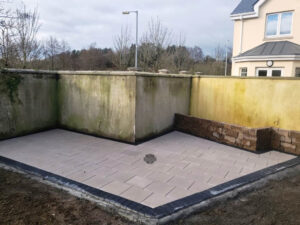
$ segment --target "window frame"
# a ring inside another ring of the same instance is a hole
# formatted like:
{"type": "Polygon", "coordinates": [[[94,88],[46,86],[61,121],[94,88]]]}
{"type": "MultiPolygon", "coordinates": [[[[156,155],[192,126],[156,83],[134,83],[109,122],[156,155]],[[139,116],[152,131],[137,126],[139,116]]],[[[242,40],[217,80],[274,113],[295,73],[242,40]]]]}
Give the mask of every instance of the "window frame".
{"type": "Polygon", "coordinates": [[[295,72],[295,77],[299,77],[300,79],[300,67],[296,67],[295,72]],[[297,73],[299,70],[299,74],[297,73]]]}
{"type": "Polygon", "coordinates": [[[268,68],[270,67],[257,67],[255,73],[257,78],[258,77],[276,77],[274,78],[279,77],[284,77],[284,68],[280,67],[268,68]],[[281,72],[281,76],[272,76],[272,71],[274,70],[280,70],[281,72]],[[265,70],[267,71],[267,75],[265,76],[259,76],[258,73],[259,75],[259,70],[265,70]]]}
{"type": "Polygon", "coordinates": [[[240,67],[240,76],[243,77],[247,77],[248,75],[248,68],[246,67],[240,67]],[[243,69],[246,69],[246,72],[243,72],[243,69]],[[246,73],[244,76],[243,73],[246,73]]]}
{"type": "Polygon", "coordinates": [[[294,15],[294,11],[283,11],[285,12],[270,13],[266,14],[265,31],[265,38],[270,38],[270,39],[274,38],[287,37],[291,37],[293,35],[293,31],[294,15]],[[285,13],[292,13],[291,30],[290,34],[280,34],[281,30],[282,16],[285,13]],[[268,17],[274,15],[278,15],[278,17],[276,33],[275,35],[269,35],[267,34],[268,22],[268,17]]]}

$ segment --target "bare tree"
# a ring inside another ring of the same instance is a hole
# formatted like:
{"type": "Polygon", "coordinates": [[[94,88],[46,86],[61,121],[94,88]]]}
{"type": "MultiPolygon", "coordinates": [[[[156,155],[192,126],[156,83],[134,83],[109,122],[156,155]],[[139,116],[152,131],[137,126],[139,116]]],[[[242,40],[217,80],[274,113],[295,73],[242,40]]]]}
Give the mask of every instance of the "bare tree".
{"type": "Polygon", "coordinates": [[[0,3],[0,17],[1,21],[3,19],[11,18],[13,17],[10,10],[5,7],[5,3],[9,3],[9,1],[7,0],[1,0],[0,3]]]}
{"type": "Polygon", "coordinates": [[[127,27],[122,27],[121,29],[121,33],[116,37],[114,39],[114,49],[115,53],[113,59],[113,61],[117,68],[122,70],[127,69],[128,65],[129,67],[130,57],[130,50],[131,34],[130,29],[127,27]]]}
{"type": "Polygon", "coordinates": [[[71,48],[69,44],[64,40],[63,39],[60,43],[60,49],[61,53],[59,55],[60,68],[64,70],[65,69],[66,69],[68,61],[68,55],[70,54],[71,48]]]}
{"type": "Polygon", "coordinates": [[[178,43],[176,47],[176,49],[173,56],[173,59],[176,70],[176,72],[178,72],[182,70],[188,70],[188,62],[190,61],[188,49],[185,46],[186,39],[184,35],[180,33],[178,43]]]}
{"type": "Polygon", "coordinates": [[[199,46],[195,46],[193,47],[188,49],[191,60],[192,59],[196,62],[198,62],[203,61],[204,57],[204,55],[202,50],[199,46]]]}
{"type": "Polygon", "coordinates": [[[217,45],[216,49],[215,47],[215,57],[216,61],[223,61],[225,58],[226,49],[220,45],[217,45]]]}
{"type": "Polygon", "coordinates": [[[21,61],[23,69],[27,67],[28,63],[34,59],[36,59],[40,56],[41,52],[40,44],[37,40],[37,34],[40,28],[39,17],[37,8],[32,11],[26,9],[26,5],[23,5],[22,8],[17,10],[16,13],[17,18],[16,19],[16,33],[17,31],[16,42],[17,44],[19,57],[21,61]]]}
{"type": "Polygon", "coordinates": [[[58,40],[55,38],[51,36],[50,37],[46,42],[44,46],[44,52],[45,58],[49,59],[50,63],[50,69],[52,70],[56,69],[56,65],[55,58],[60,52],[61,54],[61,46],[58,40]]]}
{"type": "Polygon", "coordinates": [[[13,16],[10,10],[6,9],[5,5],[4,4],[9,2],[7,1],[0,1],[0,50],[1,62],[1,66],[8,67],[12,66],[13,61],[17,60],[16,59],[16,46],[14,42],[14,37],[15,37],[13,16]]]}
{"type": "Polygon", "coordinates": [[[14,42],[15,34],[13,28],[14,23],[12,19],[6,18],[1,21],[0,26],[0,51],[1,61],[1,65],[5,67],[11,67],[16,60],[17,56],[17,51],[16,46],[14,42]]]}
{"type": "Polygon", "coordinates": [[[167,27],[163,26],[162,22],[157,18],[156,20],[152,19],[151,20],[148,24],[148,31],[143,35],[141,40],[140,43],[141,43],[139,56],[140,62],[141,67],[145,70],[157,71],[161,67],[162,63],[162,59],[164,55],[165,51],[165,49],[171,42],[171,33],[167,27]]]}

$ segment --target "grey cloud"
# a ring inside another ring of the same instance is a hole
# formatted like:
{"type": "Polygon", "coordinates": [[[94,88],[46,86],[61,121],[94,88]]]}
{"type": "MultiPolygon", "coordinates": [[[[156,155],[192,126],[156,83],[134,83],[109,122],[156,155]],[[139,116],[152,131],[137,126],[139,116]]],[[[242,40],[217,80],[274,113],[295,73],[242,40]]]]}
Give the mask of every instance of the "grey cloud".
{"type": "Polygon", "coordinates": [[[232,40],[233,24],[229,17],[230,13],[240,0],[232,0],[230,1],[218,0],[125,0],[53,0],[49,1],[35,0],[24,0],[25,4],[31,8],[38,5],[42,24],[40,38],[45,38],[50,35],[55,36],[60,39],[64,39],[69,42],[72,47],[77,49],[89,46],[90,43],[96,42],[99,47],[113,47],[113,37],[118,35],[122,26],[126,25],[130,26],[133,32],[135,28],[134,15],[124,16],[120,13],[124,10],[140,10],[140,29],[141,33],[145,31],[148,21],[152,18],[159,17],[163,24],[173,31],[173,34],[183,33],[186,38],[186,44],[190,46],[199,45],[208,52],[211,52],[213,47],[219,44],[225,44],[227,40],[232,40]]]}

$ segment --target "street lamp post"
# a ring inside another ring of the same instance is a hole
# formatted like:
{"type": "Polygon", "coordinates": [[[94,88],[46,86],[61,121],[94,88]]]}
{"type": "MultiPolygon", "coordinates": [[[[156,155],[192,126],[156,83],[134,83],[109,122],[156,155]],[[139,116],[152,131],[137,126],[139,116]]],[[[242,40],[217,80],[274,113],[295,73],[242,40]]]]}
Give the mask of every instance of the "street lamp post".
{"type": "Polygon", "coordinates": [[[123,14],[125,15],[129,15],[131,13],[135,13],[136,15],[136,39],[135,54],[135,68],[137,71],[138,67],[138,18],[139,14],[137,10],[135,11],[124,11],[123,14]]]}

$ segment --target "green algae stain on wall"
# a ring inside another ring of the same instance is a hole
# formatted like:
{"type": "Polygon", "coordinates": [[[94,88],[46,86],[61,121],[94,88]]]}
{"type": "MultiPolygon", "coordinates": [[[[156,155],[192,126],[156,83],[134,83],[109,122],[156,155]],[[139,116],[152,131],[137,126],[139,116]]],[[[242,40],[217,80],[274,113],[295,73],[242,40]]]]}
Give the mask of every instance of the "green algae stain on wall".
{"type": "Polygon", "coordinates": [[[9,138],[34,132],[55,127],[57,119],[56,86],[56,82],[55,75],[43,75],[39,78],[35,78],[35,74],[24,74],[21,72],[11,72],[3,71],[0,75],[0,100],[1,104],[0,111],[0,139],[9,138]]]}
{"type": "Polygon", "coordinates": [[[249,79],[235,78],[214,78],[202,77],[193,79],[191,110],[190,114],[200,118],[255,128],[268,127],[275,127],[290,130],[300,130],[300,106],[299,102],[300,96],[300,80],[276,79],[267,79],[253,78],[249,79]]]}
{"type": "Polygon", "coordinates": [[[58,96],[60,108],[59,119],[59,124],[63,127],[81,132],[120,140],[130,142],[134,142],[135,138],[134,124],[135,108],[135,76],[117,76],[103,75],[99,76],[95,75],[82,75],[78,76],[74,75],[60,75],[58,92],[59,92],[58,96]]]}
{"type": "Polygon", "coordinates": [[[175,112],[176,113],[188,114],[190,101],[190,95],[191,79],[182,77],[182,78],[155,76],[137,76],[137,92],[136,96],[137,100],[136,105],[136,139],[139,141],[156,136],[172,129],[175,112]]]}
{"type": "Polygon", "coordinates": [[[12,103],[21,103],[18,93],[18,88],[23,78],[22,78],[20,74],[13,73],[9,74],[10,73],[1,72],[0,77],[0,92],[3,94],[7,94],[9,98],[12,103]]]}

